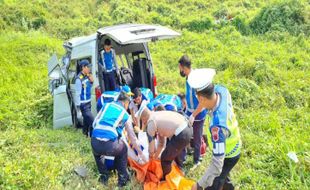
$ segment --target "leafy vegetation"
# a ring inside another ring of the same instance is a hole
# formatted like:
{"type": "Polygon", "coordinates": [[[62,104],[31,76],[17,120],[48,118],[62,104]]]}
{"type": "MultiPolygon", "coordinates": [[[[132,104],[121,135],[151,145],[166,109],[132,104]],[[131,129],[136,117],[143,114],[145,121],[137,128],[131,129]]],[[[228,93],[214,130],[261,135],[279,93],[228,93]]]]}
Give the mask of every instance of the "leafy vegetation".
{"type": "MultiPolygon", "coordinates": [[[[232,177],[240,189],[307,189],[310,184],[309,126],[310,122],[310,59],[309,20],[310,6],[308,1],[264,1],[244,0],[240,1],[194,0],[124,1],[117,0],[105,1],[52,1],[48,0],[32,1],[19,1],[1,0],[0,5],[0,117],[0,189],[102,189],[97,180],[98,175],[92,155],[89,140],[83,137],[81,133],[71,128],[52,130],[52,98],[47,89],[47,61],[50,55],[55,52],[60,56],[64,53],[62,46],[63,40],[76,36],[92,34],[100,27],[127,22],[134,23],[149,23],[165,25],[181,32],[183,36],[174,40],[162,41],[150,44],[151,51],[158,83],[158,91],[165,93],[184,92],[184,82],[178,74],[177,63],[179,57],[185,53],[191,57],[195,67],[214,67],[217,71],[216,82],[225,85],[231,91],[244,145],[241,160],[232,172],[232,177]],[[81,179],[74,172],[74,168],[80,165],[86,165],[89,172],[87,178],[81,179]],[[286,156],[289,151],[295,151],[300,161],[296,164],[286,156]]],[[[198,179],[207,167],[210,157],[209,153],[205,158],[201,167],[196,171],[187,171],[192,164],[192,160],[190,156],[185,166],[189,178],[198,179]]],[[[133,179],[128,189],[142,188],[133,179]]],[[[108,188],[114,188],[116,177],[115,174],[108,188]]]]}

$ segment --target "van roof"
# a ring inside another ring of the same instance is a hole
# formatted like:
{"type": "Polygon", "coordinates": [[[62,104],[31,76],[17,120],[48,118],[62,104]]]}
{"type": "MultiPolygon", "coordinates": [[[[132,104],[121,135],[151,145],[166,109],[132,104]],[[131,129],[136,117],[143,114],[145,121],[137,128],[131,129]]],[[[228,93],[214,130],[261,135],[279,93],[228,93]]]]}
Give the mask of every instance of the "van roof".
{"type": "Polygon", "coordinates": [[[106,35],[110,37],[118,43],[121,44],[143,43],[153,41],[164,39],[170,39],[181,35],[177,32],[166,27],[160,25],[140,24],[120,24],[122,25],[117,25],[98,29],[97,32],[101,35],[106,35]]]}
{"type": "Polygon", "coordinates": [[[101,28],[97,30],[97,32],[87,36],[76,37],[69,40],[64,43],[64,46],[70,48],[86,43],[90,41],[96,40],[98,32],[102,35],[107,34],[119,43],[121,44],[138,43],[149,41],[156,39],[167,39],[175,37],[180,35],[180,34],[168,28],[158,25],[136,24],[121,24],[117,25],[111,26],[101,28]]]}
{"type": "Polygon", "coordinates": [[[64,41],[64,46],[67,46],[72,48],[73,47],[86,43],[90,41],[96,40],[97,34],[98,33],[96,33],[86,36],[75,37],[65,42],[64,41]]]}

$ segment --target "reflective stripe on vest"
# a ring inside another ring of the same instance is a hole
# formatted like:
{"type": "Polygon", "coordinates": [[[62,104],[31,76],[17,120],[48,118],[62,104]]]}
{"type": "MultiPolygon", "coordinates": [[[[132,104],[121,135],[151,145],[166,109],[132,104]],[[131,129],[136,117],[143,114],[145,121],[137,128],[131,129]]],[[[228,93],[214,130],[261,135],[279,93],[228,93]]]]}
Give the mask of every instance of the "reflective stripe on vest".
{"type": "Polygon", "coordinates": [[[93,134],[92,136],[95,137],[109,139],[114,139],[119,137],[122,135],[123,127],[125,123],[129,117],[125,109],[116,103],[106,103],[101,113],[95,121],[96,123],[94,127],[93,134]]]}
{"type": "Polygon", "coordinates": [[[81,103],[83,103],[90,102],[91,98],[91,91],[92,85],[88,77],[83,75],[84,74],[79,74],[78,77],[80,79],[82,86],[81,94],[80,95],[80,99],[81,103]]]}
{"type": "MultiPolygon", "coordinates": [[[[238,123],[232,107],[231,98],[230,94],[227,89],[221,86],[216,86],[215,88],[215,92],[219,94],[221,98],[220,100],[219,109],[218,109],[209,117],[207,117],[206,122],[210,123],[209,124],[209,130],[207,130],[208,140],[209,145],[212,145],[212,137],[210,129],[213,126],[217,126],[225,128],[228,130],[230,135],[226,138],[225,145],[226,145],[225,150],[225,157],[227,158],[231,158],[236,156],[240,153],[242,145],[238,125],[238,123]],[[226,110],[221,110],[221,108],[223,108],[226,110]],[[227,112],[225,113],[223,115],[223,112],[227,112]],[[224,120],[222,119],[226,119],[226,121],[224,120]]],[[[209,146],[212,151],[213,147],[214,146],[209,146]]]]}

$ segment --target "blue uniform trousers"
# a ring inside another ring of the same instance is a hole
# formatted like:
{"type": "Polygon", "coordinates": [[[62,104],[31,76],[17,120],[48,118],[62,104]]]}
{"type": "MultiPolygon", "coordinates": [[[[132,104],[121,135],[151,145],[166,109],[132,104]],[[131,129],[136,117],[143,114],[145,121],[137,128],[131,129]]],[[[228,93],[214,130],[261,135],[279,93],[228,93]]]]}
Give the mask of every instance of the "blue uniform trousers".
{"type": "Polygon", "coordinates": [[[116,88],[116,71],[114,70],[110,72],[104,72],[103,74],[104,78],[105,90],[114,91],[116,88]]]}
{"type": "Polygon", "coordinates": [[[87,135],[91,136],[92,132],[92,124],[94,120],[94,118],[91,111],[91,102],[86,102],[88,103],[81,103],[80,107],[83,118],[83,132],[86,136],[87,135]]]}
{"type": "Polygon", "coordinates": [[[114,165],[118,173],[118,184],[119,186],[123,186],[127,181],[129,179],[129,175],[126,168],[127,166],[127,147],[124,142],[120,139],[116,139],[115,141],[101,141],[97,139],[94,137],[92,137],[91,142],[93,153],[99,173],[104,176],[106,180],[107,180],[109,176],[109,172],[104,162],[101,158],[102,155],[107,156],[111,156],[115,157],[114,161],[114,165]]]}

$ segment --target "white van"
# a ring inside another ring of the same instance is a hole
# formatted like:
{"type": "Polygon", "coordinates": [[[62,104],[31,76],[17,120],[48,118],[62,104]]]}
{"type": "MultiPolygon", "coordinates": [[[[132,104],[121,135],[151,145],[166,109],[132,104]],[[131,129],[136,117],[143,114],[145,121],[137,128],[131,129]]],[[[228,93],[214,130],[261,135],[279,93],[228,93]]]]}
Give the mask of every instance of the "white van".
{"type": "Polygon", "coordinates": [[[88,59],[92,66],[91,70],[94,77],[94,81],[92,89],[92,99],[91,101],[93,114],[96,115],[96,100],[100,97],[101,93],[110,89],[105,89],[102,67],[98,65],[101,58],[101,52],[103,49],[104,40],[108,38],[112,41],[112,46],[115,51],[119,72],[116,77],[118,85],[128,85],[133,89],[136,87],[145,87],[151,89],[156,96],[156,77],[154,71],[151,57],[148,46],[148,42],[177,37],[180,33],[159,25],[133,24],[124,24],[114,26],[101,28],[94,34],[88,36],[78,37],[65,42],[63,45],[66,51],[60,63],[55,53],[48,62],[49,89],[53,96],[54,105],[53,106],[53,128],[59,128],[68,125],[72,125],[77,127],[78,123],[73,99],[75,91],[75,77],[79,72],[79,62],[83,59],[88,59]]]}

